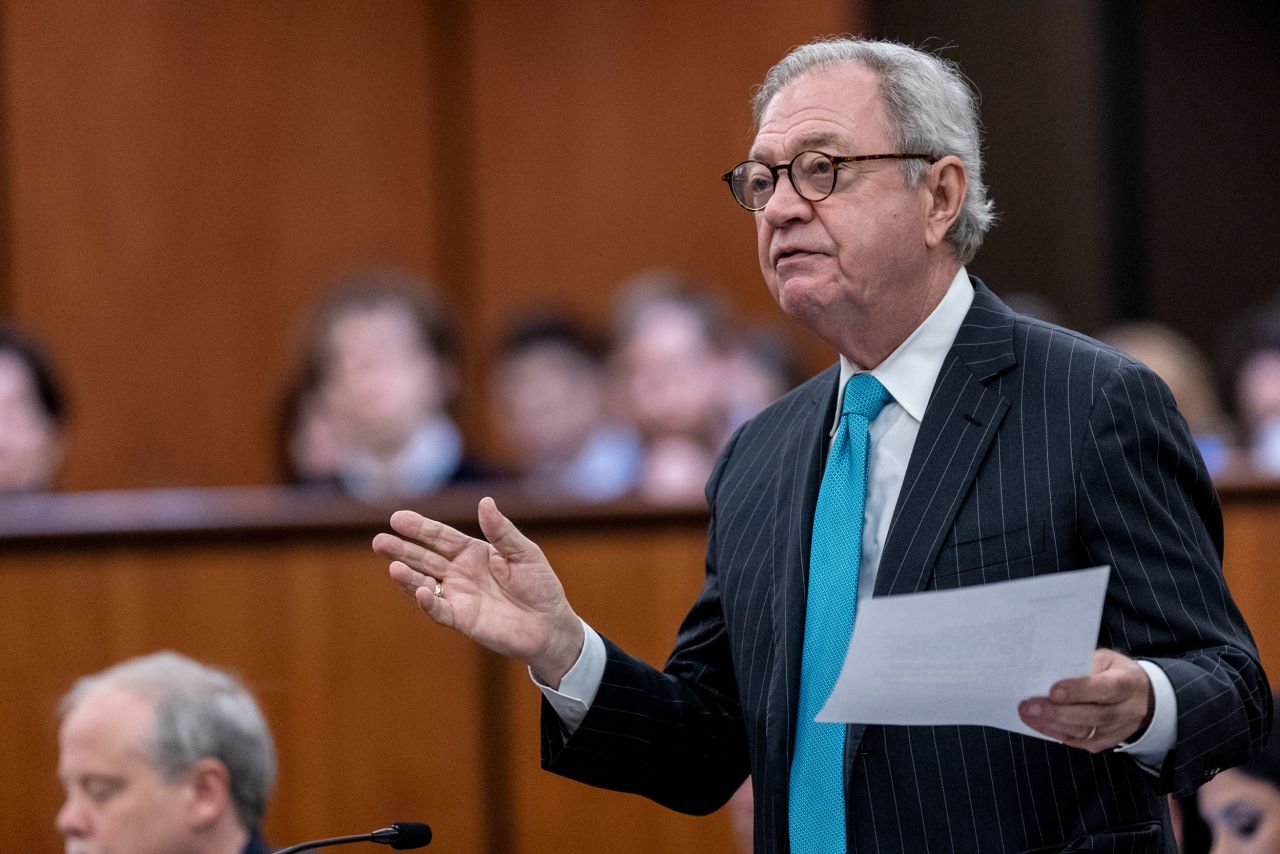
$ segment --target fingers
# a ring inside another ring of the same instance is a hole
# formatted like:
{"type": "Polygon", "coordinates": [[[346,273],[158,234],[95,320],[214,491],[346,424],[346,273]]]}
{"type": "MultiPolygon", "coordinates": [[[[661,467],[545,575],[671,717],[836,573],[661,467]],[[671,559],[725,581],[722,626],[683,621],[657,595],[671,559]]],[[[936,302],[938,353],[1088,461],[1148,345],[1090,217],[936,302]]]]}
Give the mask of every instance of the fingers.
{"type": "Polygon", "coordinates": [[[388,534],[377,534],[373,541],[373,550],[378,554],[392,561],[399,561],[418,571],[438,577],[447,572],[449,561],[440,555],[415,543],[409,542],[388,534]]]}
{"type": "Polygon", "coordinates": [[[449,526],[435,520],[429,519],[413,511],[402,510],[394,512],[390,520],[391,528],[403,536],[417,541],[432,550],[447,557],[451,557],[473,542],[473,538],[464,534],[449,526]]]}
{"type": "Polygon", "coordinates": [[[1096,754],[1112,749],[1121,741],[1116,731],[1093,727],[1082,730],[1069,730],[1049,728],[1036,728],[1045,736],[1066,746],[1084,750],[1096,754]]]}
{"type": "MultiPolygon", "coordinates": [[[[450,561],[477,540],[451,527],[412,511],[402,510],[394,513],[391,518],[391,527],[406,540],[381,533],[372,541],[375,552],[391,559],[399,559],[416,566],[438,568],[443,567],[432,563],[435,555],[450,561]]],[[[478,514],[481,529],[485,537],[504,557],[517,562],[525,562],[542,559],[541,550],[518,530],[515,525],[500,512],[492,498],[486,497],[479,503],[478,514]]]]}
{"type": "Polygon", "coordinates": [[[494,500],[490,497],[484,497],[478,507],[478,516],[481,530],[488,541],[504,558],[517,563],[526,563],[542,559],[542,553],[539,547],[520,532],[512,522],[499,511],[494,500]]]}
{"type": "Polygon", "coordinates": [[[1080,747],[1096,753],[1114,746],[1126,736],[1121,717],[1105,707],[1084,706],[1058,707],[1042,698],[1033,698],[1019,704],[1019,713],[1024,723],[1047,736],[1072,747],[1080,747]]]}
{"type": "Polygon", "coordinates": [[[389,574],[398,586],[414,597],[420,609],[438,623],[452,628],[454,622],[453,606],[444,596],[436,594],[437,585],[441,583],[439,579],[419,572],[399,561],[393,561],[389,568],[389,574]]]}
{"type": "Polygon", "coordinates": [[[1052,686],[1048,697],[1033,697],[1019,704],[1019,715],[1028,726],[1067,745],[1097,752],[1111,748],[1143,729],[1152,705],[1150,680],[1138,662],[1112,650],[1097,650],[1094,657],[1094,674],[1088,677],[1062,680],[1052,686]]]}
{"type": "Polygon", "coordinates": [[[1055,703],[1117,704],[1126,701],[1139,687],[1144,687],[1147,680],[1145,673],[1135,661],[1113,650],[1101,649],[1095,651],[1093,659],[1094,674],[1090,676],[1061,680],[1053,685],[1049,695],[1055,703]]]}
{"type": "Polygon", "coordinates": [[[412,595],[416,595],[418,589],[425,587],[432,590],[438,579],[420,572],[400,561],[393,561],[389,567],[389,574],[393,581],[406,592],[412,595]]]}
{"type": "Polygon", "coordinates": [[[454,625],[454,616],[453,605],[445,597],[435,595],[435,583],[430,584],[432,585],[419,587],[414,596],[420,609],[436,622],[451,629],[454,625]]]}

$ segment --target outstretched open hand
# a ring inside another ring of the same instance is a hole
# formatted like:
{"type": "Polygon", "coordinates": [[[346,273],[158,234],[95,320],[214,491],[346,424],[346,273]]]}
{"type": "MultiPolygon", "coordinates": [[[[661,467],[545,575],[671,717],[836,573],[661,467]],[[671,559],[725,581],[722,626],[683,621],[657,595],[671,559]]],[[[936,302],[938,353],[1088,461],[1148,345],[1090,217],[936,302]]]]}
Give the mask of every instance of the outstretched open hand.
{"type": "Polygon", "coordinates": [[[519,659],[529,665],[540,678],[554,687],[579,656],[584,638],[581,623],[564,596],[563,587],[539,547],[520,532],[498,509],[493,499],[485,497],[477,507],[483,541],[412,511],[398,511],[391,516],[391,527],[400,535],[378,534],[373,541],[373,551],[390,560],[389,574],[394,581],[417,600],[419,607],[436,622],[456,630],[497,653],[519,659]]]}

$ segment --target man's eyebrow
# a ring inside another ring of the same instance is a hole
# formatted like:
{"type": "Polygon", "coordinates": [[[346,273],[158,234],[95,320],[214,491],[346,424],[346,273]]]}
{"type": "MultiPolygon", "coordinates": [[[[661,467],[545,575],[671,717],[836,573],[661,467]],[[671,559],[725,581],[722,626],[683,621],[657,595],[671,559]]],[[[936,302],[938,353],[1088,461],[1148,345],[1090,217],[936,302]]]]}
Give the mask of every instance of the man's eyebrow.
{"type": "MultiPolygon", "coordinates": [[[[830,133],[815,133],[801,137],[792,143],[794,147],[794,154],[810,150],[823,150],[840,147],[845,144],[836,136],[830,133]]],[[[767,162],[763,152],[753,146],[749,154],[749,159],[759,160],[763,162],[767,162]]]]}

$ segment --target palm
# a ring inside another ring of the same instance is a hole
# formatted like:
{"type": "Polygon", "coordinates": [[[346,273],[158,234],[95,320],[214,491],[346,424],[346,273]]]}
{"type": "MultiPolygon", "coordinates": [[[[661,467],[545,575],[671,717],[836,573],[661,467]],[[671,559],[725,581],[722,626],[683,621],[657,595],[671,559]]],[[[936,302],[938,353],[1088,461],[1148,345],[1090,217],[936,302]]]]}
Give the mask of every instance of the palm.
{"type": "Polygon", "coordinates": [[[524,660],[540,673],[554,679],[571,665],[581,643],[581,625],[564,597],[562,586],[539,548],[520,533],[497,509],[491,499],[483,500],[479,510],[481,528],[488,541],[467,536],[450,527],[410,511],[400,511],[392,516],[392,526],[400,536],[379,534],[374,541],[374,551],[392,560],[390,576],[417,600],[420,607],[437,622],[457,630],[495,652],[524,660]]]}
{"type": "Polygon", "coordinates": [[[452,627],[496,652],[526,660],[536,657],[548,643],[538,627],[554,622],[557,611],[565,602],[560,583],[545,560],[522,560],[505,556],[496,548],[484,540],[469,538],[451,561],[452,570],[445,583],[445,597],[452,610],[452,627]]]}

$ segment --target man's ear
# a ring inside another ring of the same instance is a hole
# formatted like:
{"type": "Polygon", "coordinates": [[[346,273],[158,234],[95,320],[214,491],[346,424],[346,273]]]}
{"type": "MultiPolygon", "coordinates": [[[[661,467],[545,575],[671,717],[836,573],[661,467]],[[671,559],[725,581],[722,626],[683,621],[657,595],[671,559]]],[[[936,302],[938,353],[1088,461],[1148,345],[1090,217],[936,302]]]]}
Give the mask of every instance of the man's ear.
{"type": "Polygon", "coordinates": [[[229,773],[226,767],[220,760],[210,757],[206,757],[197,761],[188,772],[187,784],[189,788],[188,819],[193,829],[202,829],[211,826],[234,809],[230,791],[229,773]]]}
{"type": "Polygon", "coordinates": [[[958,217],[967,192],[967,178],[962,161],[953,155],[947,155],[931,166],[924,183],[928,193],[925,221],[926,245],[932,249],[944,241],[949,230],[958,217]]]}

